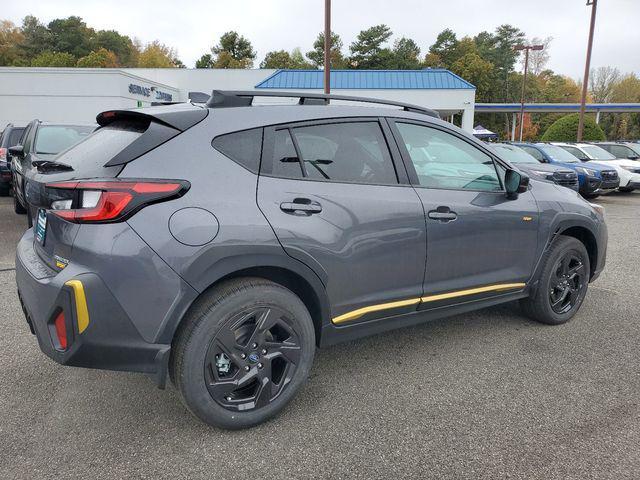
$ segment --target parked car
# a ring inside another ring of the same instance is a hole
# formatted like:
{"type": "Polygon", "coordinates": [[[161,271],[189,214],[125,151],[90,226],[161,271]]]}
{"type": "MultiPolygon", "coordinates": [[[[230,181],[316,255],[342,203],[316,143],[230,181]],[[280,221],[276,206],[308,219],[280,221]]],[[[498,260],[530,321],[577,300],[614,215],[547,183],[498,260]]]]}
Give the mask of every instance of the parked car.
{"type": "Polygon", "coordinates": [[[583,162],[589,162],[590,166],[592,161],[596,162],[600,164],[609,165],[617,171],[620,181],[619,186],[619,190],[623,192],[630,192],[637,188],[640,188],[640,164],[634,161],[626,159],[618,159],[610,153],[596,145],[584,143],[564,143],[558,142],[554,144],[564,149],[583,162]]]}
{"type": "Polygon", "coordinates": [[[587,202],[573,191],[519,173],[484,143],[420,106],[393,103],[399,108],[354,106],[374,100],[334,96],[330,107],[321,94],[303,95],[297,105],[251,106],[254,96],[286,96],[253,92],[215,92],[205,107],[188,104],[104,112],[97,117],[101,128],[55,159],[71,168],[35,171],[28,201],[38,209],[35,226],[24,234],[17,248],[16,281],[26,317],[44,353],[60,364],[149,373],[163,387],[168,373],[190,411],[209,424],[235,429],[256,425],[274,416],[290,401],[309,376],[315,348],[519,299],[526,314],[539,322],[556,325],[569,321],[581,306],[590,283],[603,271],[608,237],[602,207],[587,202]]]}
{"type": "Polygon", "coordinates": [[[597,145],[611,154],[616,158],[621,159],[640,160],[640,144],[629,142],[598,142],[597,145]]]}
{"type": "Polygon", "coordinates": [[[9,149],[12,159],[11,167],[13,179],[14,199],[14,208],[16,213],[22,214],[27,213],[26,190],[25,176],[35,168],[42,171],[63,170],[67,168],[64,164],[59,163],[54,160],[56,155],[89,135],[97,127],[93,125],[68,125],[44,122],[35,120],[28,124],[21,137],[19,145],[13,146],[9,149]]]}
{"type": "Polygon", "coordinates": [[[531,177],[548,181],[578,191],[579,187],[578,176],[576,171],[562,166],[542,163],[525,151],[519,147],[508,143],[495,143],[491,144],[500,156],[531,177]]]}
{"type": "Polygon", "coordinates": [[[12,145],[17,145],[24,130],[24,127],[16,126],[12,124],[8,124],[5,128],[0,136],[0,195],[9,195],[11,188],[12,177],[11,170],[11,156],[8,150],[12,145]]]}
{"type": "Polygon", "coordinates": [[[613,191],[618,187],[620,182],[617,171],[613,167],[603,165],[596,163],[591,163],[587,166],[583,165],[581,161],[560,147],[546,143],[518,143],[512,142],[510,143],[521,148],[541,162],[562,166],[573,169],[578,174],[579,186],[579,191],[582,196],[589,199],[595,198],[601,194],[613,191]]]}

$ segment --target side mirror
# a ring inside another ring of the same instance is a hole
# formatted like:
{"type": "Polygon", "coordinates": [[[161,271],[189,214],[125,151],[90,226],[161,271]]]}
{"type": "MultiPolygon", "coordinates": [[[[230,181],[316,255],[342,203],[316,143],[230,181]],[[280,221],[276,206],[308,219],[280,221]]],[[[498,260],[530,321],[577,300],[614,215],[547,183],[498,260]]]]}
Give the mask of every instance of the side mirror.
{"type": "Polygon", "coordinates": [[[529,177],[522,173],[518,172],[514,170],[507,170],[505,177],[505,185],[506,193],[508,198],[513,199],[517,198],[519,193],[524,193],[527,191],[529,184],[529,177]]]}
{"type": "Polygon", "coordinates": [[[12,156],[23,157],[24,153],[24,150],[22,145],[15,145],[17,146],[10,147],[8,150],[9,152],[12,156]]]}
{"type": "Polygon", "coordinates": [[[634,155],[630,155],[632,156],[628,156],[628,159],[633,160],[639,160],[640,158],[640,156],[634,155]]]}

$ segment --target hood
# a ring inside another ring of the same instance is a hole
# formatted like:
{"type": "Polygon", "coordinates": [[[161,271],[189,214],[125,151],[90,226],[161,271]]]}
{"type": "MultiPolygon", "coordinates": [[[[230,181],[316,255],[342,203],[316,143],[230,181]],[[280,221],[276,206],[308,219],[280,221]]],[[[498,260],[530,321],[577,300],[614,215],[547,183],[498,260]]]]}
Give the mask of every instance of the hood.
{"type": "Polygon", "coordinates": [[[539,163],[520,163],[514,164],[517,168],[529,171],[533,170],[547,172],[552,174],[556,172],[569,173],[573,172],[573,170],[567,167],[559,165],[549,164],[543,163],[537,162],[539,163]]]}

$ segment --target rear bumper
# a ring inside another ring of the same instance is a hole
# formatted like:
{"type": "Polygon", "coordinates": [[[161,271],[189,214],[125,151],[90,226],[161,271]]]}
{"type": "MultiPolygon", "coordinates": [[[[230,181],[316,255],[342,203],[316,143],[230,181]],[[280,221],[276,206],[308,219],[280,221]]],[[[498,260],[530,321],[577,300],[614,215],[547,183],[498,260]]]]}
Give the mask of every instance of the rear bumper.
{"type": "Polygon", "coordinates": [[[55,272],[42,262],[33,248],[33,231],[29,229],[18,244],[16,262],[16,278],[19,296],[27,321],[37,338],[41,350],[50,358],[60,364],[72,366],[113,370],[141,372],[153,375],[160,387],[164,386],[170,350],[170,345],[150,343],[144,340],[114,296],[98,275],[71,264],[61,272],[55,272]],[[77,302],[75,289],[66,283],[75,279],[82,283],[88,317],[88,325],[80,334],[79,317],[83,306],[77,302]],[[68,347],[64,352],[59,348],[53,325],[54,318],[61,311],[65,313],[68,347]]]}

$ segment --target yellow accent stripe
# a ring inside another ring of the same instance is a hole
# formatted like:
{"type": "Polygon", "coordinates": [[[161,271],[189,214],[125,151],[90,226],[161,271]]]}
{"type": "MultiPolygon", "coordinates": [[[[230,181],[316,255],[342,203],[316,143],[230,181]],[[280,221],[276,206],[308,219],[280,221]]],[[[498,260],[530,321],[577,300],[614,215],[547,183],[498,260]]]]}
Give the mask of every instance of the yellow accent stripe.
{"type": "Polygon", "coordinates": [[[481,293],[523,288],[527,285],[524,283],[512,283],[508,284],[499,284],[458,291],[422,297],[420,302],[424,303],[465,296],[477,294],[481,293]]]}
{"type": "Polygon", "coordinates": [[[420,298],[409,299],[364,307],[341,315],[332,319],[333,324],[337,324],[342,323],[356,319],[368,313],[378,311],[395,308],[413,305],[420,303],[420,298]]]}
{"type": "Polygon", "coordinates": [[[442,300],[489,292],[496,292],[505,290],[520,289],[526,287],[526,283],[510,283],[506,284],[499,284],[481,287],[422,297],[374,305],[358,309],[339,316],[332,319],[332,323],[338,324],[357,319],[368,313],[390,309],[442,300]]]}
{"type": "Polygon", "coordinates": [[[89,326],[89,316],[86,299],[84,288],[82,282],[78,280],[68,280],[65,284],[73,289],[75,301],[77,318],[78,330],[80,334],[89,326]]]}

